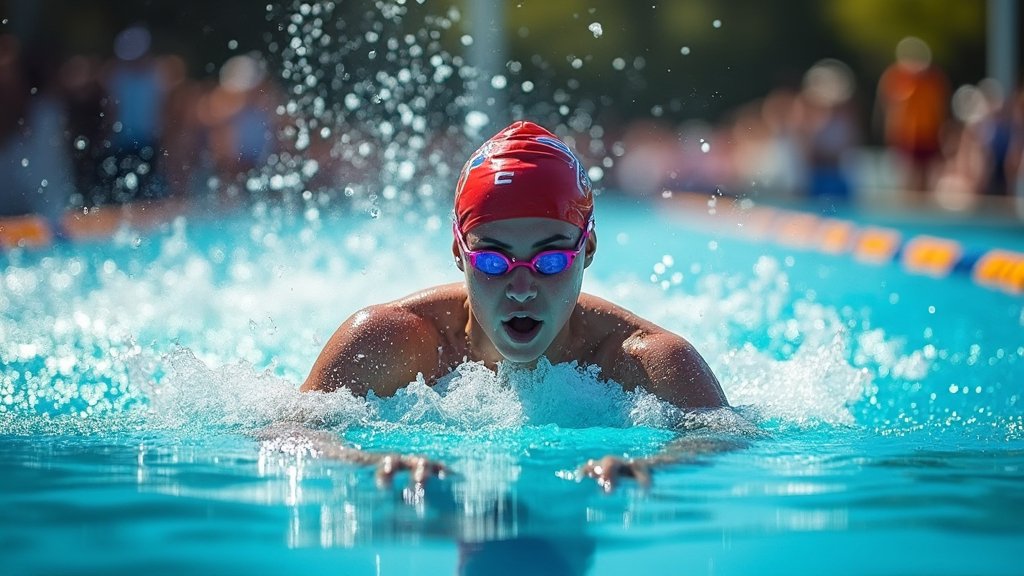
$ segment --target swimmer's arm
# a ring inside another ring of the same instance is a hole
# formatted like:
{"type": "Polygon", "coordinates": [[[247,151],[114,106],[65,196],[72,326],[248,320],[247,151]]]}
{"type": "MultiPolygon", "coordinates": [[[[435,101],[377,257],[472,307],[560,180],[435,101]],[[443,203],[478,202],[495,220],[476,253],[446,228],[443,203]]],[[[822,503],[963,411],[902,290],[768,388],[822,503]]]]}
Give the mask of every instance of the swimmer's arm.
{"type": "Polygon", "coordinates": [[[393,304],[382,304],[366,308],[356,313],[341,325],[322,350],[301,390],[329,392],[347,386],[353,394],[364,396],[372,389],[377,396],[391,396],[400,388],[415,380],[419,372],[428,378],[434,376],[439,360],[440,334],[431,322],[400,306],[393,304]]]}
{"type": "Polygon", "coordinates": [[[336,435],[326,431],[311,429],[295,422],[279,422],[266,427],[256,435],[264,449],[298,456],[307,455],[346,462],[354,464],[376,467],[376,478],[379,485],[389,485],[395,474],[402,471],[411,472],[410,482],[421,485],[431,476],[444,477],[449,471],[445,465],[422,456],[397,453],[377,452],[368,452],[342,444],[336,435]]]}
{"type": "MultiPolygon", "coordinates": [[[[438,363],[438,332],[430,322],[398,305],[382,304],[369,307],[356,313],[341,325],[325,346],[301,388],[302,392],[329,392],[346,386],[354,394],[365,396],[370,389],[379,396],[388,396],[415,379],[420,372],[431,378],[438,363]]],[[[409,470],[411,481],[418,484],[433,476],[443,477],[448,471],[443,464],[418,455],[389,452],[367,452],[355,447],[345,445],[334,435],[327,431],[310,429],[300,424],[283,422],[270,426],[259,434],[265,448],[288,453],[298,452],[309,453],[318,457],[375,467],[378,483],[388,484],[396,473],[409,470]]]]}
{"type": "MultiPolygon", "coordinates": [[[[660,398],[686,410],[722,408],[728,406],[728,401],[716,377],[701,356],[689,342],[679,336],[656,327],[646,327],[625,339],[609,366],[608,376],[629,388],[642,387],[660,398]]],[[[579,474],[596,479],[599,485],[610,492],[620,478],[633,477],[641,486],[649,486],[654,467],[693,462],[704,456],[745,447],[746,441],[687,435],[673,440],[659,453],[650,457],[629,459],[614,455],[588,460],[579,470],[579,474]]]]}
{"type": "Polygon", "coordinates": [[[629,459],[613,455],[607,455],[602,458],[588,460],[579,470],[579,475],[594,478],[606,492],[611,492],[622,478],[633,478],[641,487],[646,488],[650,486],[654,469],[668,465],[697,464],[701,462],[702,457],[743,449],[749,446],[749,442],[741,438],[714,437],[705,435],[684,435],[676,438],[657,454],[649,457],[629,459]]]}
{"type": "Polygon", "coordinates": [[[641,386],[658,397],[683,409],[702,409],[728,406],[728,401],[715,375],[696,349],[686,340],[675,334],[659,329],[647,329],[633,334],[623,342],[616,361],[610,363],[611,368],[608,372],[611,378],[630,387],[641,386]]]}

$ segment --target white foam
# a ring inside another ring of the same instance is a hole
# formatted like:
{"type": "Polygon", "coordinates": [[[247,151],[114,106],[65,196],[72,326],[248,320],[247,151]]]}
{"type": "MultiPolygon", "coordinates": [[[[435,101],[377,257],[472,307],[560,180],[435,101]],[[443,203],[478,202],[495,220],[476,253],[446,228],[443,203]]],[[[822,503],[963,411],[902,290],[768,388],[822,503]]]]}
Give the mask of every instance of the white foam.
{"type": "Polygon", "coordinates": [[[478,363],[465,363],[431,389],[420,379],[389,398],[369,397],[381,420],[409,425],[434,424],[467,431],[533,426],[553,425],[565,428],[611,427],[618,428],[633,426],[669,427],[682,420],[682,412],[642,389],[627,392],[617,383],[600,379],[600,369],[595,366],[580,367],[575,362],[553,365],[542,357],[534,369],[526,369],[507,363],[500,364],[497,373],[478,363]]]}
{"type": "Polygon", "coordinates": [[[345,388],[331,393],[300,393],[294,384],[265,371],[260,372],[245,362],[212,368],[195,356],[190,350],[181,347],[163,361],[167,374],[149,390],[149,405],[152,424],[181,429],[223,427],[243,432],[252,432],[276,422],[289,421],[341,428],[368,420],[370,413],[363,399],[355,397],[345,388]]]}
{"type": "MultiPolygon", "coordinates": [[[[141,405],[150,407],[150,425],[192,427],[208,424],[247,429],[278,419],[317,420],[341,427],[365,421],[405,425],[439,425],[460,430],[527,426],[671,428],[690,425],[675,409],[643,391],[626,392],[592,368],[542,363],[533,372],[504,369],[496,373],[476,364],[466,364],[434,389],[416,381],[392,398],[361,400],[341,392],[331,395],[301,395],[296,389],[329,335],[346,316],[361,307],[457,278],[444,233],[411,231],[388,219],[331,222],[311,240],[262,223],[251,228],[252,246],[240,239],[229,247],[198,248],[184,220],[177,220],[166,237],[155,239],[156,256],[144,263],[120,256],[52,255],[32,265],[13,261],[3,272],[4,291],[0,295],[0,360],[29,367],[0,374],[0,412],[56,418],[117,419],[141,405]]],[[[857,423],[856,406],[874,400],[873,380],[880,375],[914,381],[925,377],[939,352],[927,345],[923,350],[905,350],[903,342],[879,330],[850,324],[848,314],[792,293],[783,267],[770,258],[760,258],[749,278],[703,273],[693,294],[678,284],[666,289],[629,277],[609,284],[588,276],[586,290],[606,297],[690,339],[716,372],[732,404],[752,406],[766,418],[798,425],[857,423]],[[752,335],[763,339],[755,344],[745,343],[752,335]]]]}

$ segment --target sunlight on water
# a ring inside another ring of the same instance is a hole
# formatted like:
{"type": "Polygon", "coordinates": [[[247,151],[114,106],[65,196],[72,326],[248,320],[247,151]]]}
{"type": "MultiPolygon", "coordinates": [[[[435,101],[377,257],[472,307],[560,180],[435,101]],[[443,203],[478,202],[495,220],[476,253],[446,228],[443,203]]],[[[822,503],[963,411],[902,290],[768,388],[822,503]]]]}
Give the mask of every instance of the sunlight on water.
{"type": "MultiPolygon", "coordinates": [[[[346,392],[327,395],[300,395],[295,389],[336,324],[360,307],[459,277],[445,255],[446,231],[411,232],[389,219],[359,222],[343,219],[324,223],[313,240],[305,241],[305,229],[267,231],[262,223],[237,225],[235,240],[175,221],[163,235],[87,253],[57,253],[36,258],[14,254],[4,274],[1,359],[6,367],[0,382],[0,407],[6,431],[25,433],[68,430],[109,430],[111,425],[201,430],[206,426],[246,432],[278,419],[317,422],[340,429],[374,420],[412,425],[441,424],[462,429],[548,424],[564,427],[633,426],[670,429],[680,425],[680,414],[642,391],[629,392],[602,380],[596,369],[541,365],[537,373],[494,372],[468,363],[434,389],[416,381],[392,398],[356,399],[346,392]]],[[[690,338],[716,371],[733,405],[752,409],[747,414],[769,427],[882,425],[879,402],[892,393],[878,388],[880,377],[910,387],[930,376],[939,353],[931,346],[913,350],[878,328],[859,326],[840,310],[793,294],[785,270],[771,257],[762,257],[749,275],[702,274],[691,291],[682,285],[669,288],[635,279],[590,278],[586,287],[690,338]]]]}
{"type": "MultiPolygon", "coordinates": [[[[884,547],[924,542],[929,550],[948,541],[975,548],[980,538],[994,548],[1019,531],[1019,477],[1024,426],[1020,387],[1024,306],[955,280],[908,281],[896,266],[871,268],[688,229],[665,216],[678,208],[672,189],[641,202],[610,188],[596,194],[599,253],[583,287],[689,339],[718,375],[732,408],[686,414],[644,390],[624,390],[594,366],[540,362],[534,371],[466,362],[431,387],[420,377],[390,396],[298,392],[315,359],[338,325],[357,309],[461,278],[451,254],[450,195],[464,158],[507,119],[528,118],[549,127],[577,149],[596,184],[614,170],[623,182],[644,177],[644,166],[624,160],[627,145],[599,123],[599,111],[617,112],[612,97],[586,100],[572,71],[601,66],[608,85],[643,90],[643,55],[571,53],[555,66],[542,55],[477,68],[472,56],[489,38],[470,28],[471,14],[423,1],[266,3],[266,18],[280,26],[265,48],[285,95],[276,112],[283,133],[266,166],[235,182],[210,179],[211,194],[229,203],[173,218],[154,230],[120,229],[109,239],[0,253],[0,430],[8,539],[30,556],[55,547],[76,552],[34,571],[111,573],[110,558],[137,555],[126,574],[155,565],[189,571],[239,571],[273,553],[283,566],[301,566],[302,548],[344,548],[341,566],[364,573],[401,573],[426,557],[488,574],[519,559],[534,563],[520,572],[548,573],[556,565],[581,572],[611,558],[607,574],[661,561],[674,574],[689,559],[707,560],[707,573],[748,573],[803,557],[789,551],[823,543],[826,558],[868,549],[872,568],[886,567],[884,547]],[[589,458],[656,456],[668,445],[678,451],[648,491],[633,480],[607,494],[580,470],[589,458]],[[375,478],[373,468],[339,463],[345,445],[369,451],[424,455],[447,466],[445,479],[375,478]],[[754,562],[729,569],[728,559],[754,562]]],[[[623,33],[611,12],[591,10],[571,24],[595,47],[623,33]]],[[[701,122],[689,143],[707,159],[730,144],[701,122]]],[[[712,53],[687,46],[669,49],[690,62],[712,53]]],[[[678,101],[650,108],[654,118],[678,111],[678,101]]],[[[705,202],[708,217],[724,210],[717,192],[705,202]]]]}

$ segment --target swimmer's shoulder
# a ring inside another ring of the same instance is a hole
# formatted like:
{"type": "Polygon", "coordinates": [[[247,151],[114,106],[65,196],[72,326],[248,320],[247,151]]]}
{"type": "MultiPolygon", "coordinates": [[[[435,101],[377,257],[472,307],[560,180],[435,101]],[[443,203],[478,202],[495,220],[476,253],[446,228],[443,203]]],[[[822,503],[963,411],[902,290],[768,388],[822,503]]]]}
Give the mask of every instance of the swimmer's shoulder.
{"type": "Polygon", "coordinates": [[[727,401],[715,376],[694,346],[685,338],[635,314],[619,305],[589,294],[581,294],[579,301],[580,311],[585,319],[585,333],[595,335],[595,341],[591,342],[595,363],[601,366],[603,375],[630,389],[640,386],[662,398],[684,408],[714,407],[727,405],[727,401]]]}
{"type": "Polygon", "coordinates": [[[420,374],[429,379],[435,377],[440,363],[440,350],[448,343],[448,326],[457,326],[459,291],[451,284],[421,291],[391,302],[371,305],[356,312],[339,327],[325,346],[302,387],[303,391],[314,390],[328,391],[347,386],[356,394],[363,394],[372,389],[377,395],[385,396],[414,380],[420,374]]]}
{"type": "Polygon", "coordinates": [[[599,297],[582,292],[578,301],[579,310],[586,323],[587,332],[599,335],[605,340],[623,339],[638,332],[645,332],[661,330],[658,326],[648,321],[619,305],[599,297]]]}
{"type": "Polygon", "coordinates": [[[390,303],[390,305],[424,320],[441,332],[449,332],[455,330],[464,330],[469,316],[468,297],[464,283],[454,283],[435,286],[422,290],[390,303]]]}

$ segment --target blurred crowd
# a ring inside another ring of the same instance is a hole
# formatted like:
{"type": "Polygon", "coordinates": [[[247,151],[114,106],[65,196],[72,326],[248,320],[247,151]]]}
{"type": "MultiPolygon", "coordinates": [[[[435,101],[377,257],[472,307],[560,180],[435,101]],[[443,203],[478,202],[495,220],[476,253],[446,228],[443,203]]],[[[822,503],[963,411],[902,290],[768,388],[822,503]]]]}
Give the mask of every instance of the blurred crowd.
{"type": "Polygon", "coordinates": [[[23,48],[14,35],[0,35],[0,173],[6,182],[0,189],[0,216],[33,213],[55,218],[68,207],[89,207],[170,196],[189,197],[208,189],[211,178],[231,181],[264,163],[277,144],[279,92],[267,76],[265,64],[255,55],[237,55],[223,64],[216,79],[196,80],[188,75],[185,61],[177,55],[152,55],[150,34],[145,27],[129,27],[116,37],[112,58],[106,60],[78,54],[60,63],[51,62],[46,53],[35,54],[23,48]]]}
{"type": "MultiPolygon", "coordinates": [[[[852,200],[865,189],[920,192],[949,208],[966,208],[983,196],[1024,196],[1024,90],[1010,91],[990,79],[952,89],[944,72],[932,62],[928,46],[917,38],[906,38],[898,44],[894,61],[872,87],[858,87],[851,69],[840,60],[824,59],[807,70],[799,86],[778,88],[714,124],[694,120],[677,126],[654,118],[604,130],[603,141],[617,141],[604,156],[589,159],[605,169],[604,187],[635,195],[666,195],[676,190],[758,195],[763,198],[852,200]]],[[[262,167],[281,146],[280,136],[286,116],[278,112],[285,98],[258,55],[236,55],[222,65],[216,78],[198,80],[191,77],[181,56],[151,54],[149,31],[138,25],[118,34],[110,60],[78,55],[57,64],[24,48],[13,35],[0,35],[0,207],[0,216],[36,213],[57,221],[64,209],[123,203],[140,198],[193,197],[241,180],[249,170],[262,167]]]]}
{"type": "Polygon", "coordinates": [[[1024,85],[1011,92],[991,78],[952,89],[944,71],[932,62],[930,48],[921,40],[910,36],[897,44],[894,60],[872,87],[857,87],[852,70],[840,60],[824,59],[807,70],[799,87],[777,89],[758,100],[740,107],[724,121],[713,125],[697,121],[676,126],[649,121],[628,127],[622,137],[625,153],[617,167],[615,184],[619,189],[639,195],[666,194],[673,190],[717,191],[733,195],[757,194],[761,198],[851,200],[868,188],[880,193],[929,198],[946,209],[966,209],[984,197],[1024,196],[1024,85]],[[865,103],[865,94],[874,96],[865,103]]]}

